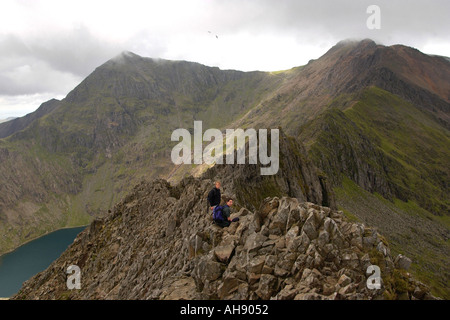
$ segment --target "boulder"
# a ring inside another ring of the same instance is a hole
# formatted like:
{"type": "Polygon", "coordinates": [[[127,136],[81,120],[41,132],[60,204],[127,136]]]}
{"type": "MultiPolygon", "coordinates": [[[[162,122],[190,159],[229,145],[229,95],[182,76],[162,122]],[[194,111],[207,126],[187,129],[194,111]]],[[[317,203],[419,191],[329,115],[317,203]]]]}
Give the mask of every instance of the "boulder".
{"type": "Polygon", "coordinates": [[[226,277],[219,286],[218,289],[218,295],[219,299],[224,299],[239,289],[239,286],[244,283],[242,280],[232,277],[226,277]]]}
{"type": "Polygon", "coordinates": [[[311,212],[302,228],[302,232],[303,232],[307,235],[310,240],[313,240],[317,238],[318,236],[318,232],[315,220],[314,213],[315,212],[311,212]]]}
{"type": "Polygon", "coordinates": [[[260,280],[258,289],[256,290],[256,294],[263,300],[268,300],[273,296],[277,289],[278,284],[278,280],[275,276],[267,274],[262,274],[260,280]]]}
{"type": "Polygon", "coordinates": [[[294,198],[290,198],[284,197],[280,199],[278,209],[275,215],[273,216],[272,221],[269,226],[269,230],[278,230],[284,233],[286,232],[287,224],[295,222],[295,214],[293,217],[291,213],[292,209],[298,206],[298,201],[294,198]]]}
{"type": "Polygon", "coordinates": [[[229,260],[233,253],[234,253],[235,247],[233,244],[227,244],[229,245],[219,246],[215,248],[214,249],[214,253],[216,257],[218,260],[219,261],[223,263],[228,263],[229,260]]]}
{"type": "Polygon", "coordinates": [[[255,257],[249,261],[248,267],[248,271],[251,273],[260,274],[264,265],[266,258],[266,256],[257,256],[255,257]]]}
{"type": "Polygon", "coordinates": [[[287,248],[290,248],[290,246],[293,240],[298,236],[299,232],[299,227],[297,226],[295,226],[290,229],[289,230],[286,234],[285,239],[285,244],[287,248]]]}
{"type": "Polygon", "coordinates": [[[221,263],[210,260],[205,257],[201,259],[194,269],[192,275],[196,282],[197,286],[200,290],[207,281],[212,281],[216,280],[221,276],[225,269],[221,263]]]}
{"type": "Polygon", "coordinates": [[[325,230],[321,230],[319,233],[318,239],[318,243],[319,247],[325,247],[326,244],[330,241],[330,237],[329,233],[325,230]]]}
{"type": "Polygon", "coordinates": [[[277,294],[276,299],[279,300],[292,300],[297,295],[297,291],[299,291],[292,285],[287,285],[277,294]]]}
{"type": "Polygon", "coordinates": [[[277,209],[279,205],[279,200],[276,196],[275,198],[266,198],[261,205],[259,211],[258,209],[258,214],[262,219],[263,221],[269,214],[269,213],[273,212],[273,210],[277,209]]]}
{"type": "Polygon", "coordinates": [[[352,282],[351,278],[344,274],[339,278],[339,279],[337,283],[341,288],[344,287],[348,285],[352,282]]]}
{"type": "Polygon", "coordinates": [[[347,295],[355,292],[356,287],[355,284],[351,283],[345,286],[340,289],[339,289],[338,293],[341,295],[347,295]]]}
{"type": "Polygon", "coordinates": [[[412,263],[412,260],[409,258],[403,255],[400,254],[395,258],[394,263],[397,268],[405,270],[409,270],[410,267],[412,263]]]}
{"type": "Polygon", "coordinates": [[[307,248],[309,247],[310,243],[310,239],[304,231],[302,231],[299,239],[299,243],[296,251],[299,253],[305,253],[307,248]]]}
{"type": "Polygon", "coordinates": [[[328,283],[324,283],[322,290],[323,295],[328,296],[329,296],[335,292],[335,285],[328,283]]]}
{"type": "Polygon", "coordinates": [[[259,250],[262,246],[265,241],[266,241],[267,237],[259,233],[252,233],[252,234],[248,236],[243,249],[249,252],[253,252],[259,250]]]}

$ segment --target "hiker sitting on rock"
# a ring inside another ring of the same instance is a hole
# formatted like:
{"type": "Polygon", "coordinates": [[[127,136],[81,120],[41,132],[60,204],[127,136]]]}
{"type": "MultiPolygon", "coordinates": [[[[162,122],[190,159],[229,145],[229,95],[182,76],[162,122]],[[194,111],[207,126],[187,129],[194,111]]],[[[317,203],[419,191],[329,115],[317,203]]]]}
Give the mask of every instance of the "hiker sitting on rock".
{"type": "Polygon", "coordinates": [[[235,222],[239,221],[239,218],[230,219],[231,211],[231,207],[233,204],[233,199],[231,198],[226,198],[225,202],[227,203],[223,206],[219,206],[221,205],[216,206],[213,211],[213,219],[214,223],[221,227],[226,227],[230,226],[231,222],[235,222]]]}

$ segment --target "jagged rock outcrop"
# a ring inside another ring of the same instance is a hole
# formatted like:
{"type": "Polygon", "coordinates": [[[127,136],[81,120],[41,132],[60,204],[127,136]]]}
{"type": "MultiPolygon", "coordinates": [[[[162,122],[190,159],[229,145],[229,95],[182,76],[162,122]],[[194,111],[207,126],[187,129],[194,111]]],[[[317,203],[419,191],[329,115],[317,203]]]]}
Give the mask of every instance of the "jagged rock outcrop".
{"type": "Polygon", "coordinates": [[[342,213],[329,208],[287,197],[265,198],[255,212],[244,208],[233,214],[241,220],[222,230],[212,223],[210,213],[206,211],[206,196],[212,184],[211,180],[188,177],[174,188],[164,180],[143,182],[135,187],[133,192],[114,208],[106,218],[94,221],[50,267],[26,282],[14,299],[243,299],[363,299],[396,298],[426,299],[433,298],[426,286],[412,279],[406,271],[397,268],[394,261],[400,266],[406,266],[404,257],[393,260],[387,243],[376,231],[359,223],[348,222],[342,213]],[[371,263],[381,267],[382,285],[381,290],[368,290],[366,270],[371,263]],[[81,268],[81,290],[68,290],[66,286],[66,270],[72,264],[81,268]]]}

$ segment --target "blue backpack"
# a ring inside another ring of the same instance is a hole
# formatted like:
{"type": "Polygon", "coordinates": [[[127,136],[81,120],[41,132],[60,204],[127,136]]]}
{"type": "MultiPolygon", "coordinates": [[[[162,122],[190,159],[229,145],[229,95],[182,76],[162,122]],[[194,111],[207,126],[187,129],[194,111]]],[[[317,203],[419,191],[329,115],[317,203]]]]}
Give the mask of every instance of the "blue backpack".
{"type": "Polygon", "coordinates": [[[223,222],[224,220],[222,213],[223,211],[223,206],[218,205],[214,208],[213,213],[213,221],[219,222],[223,222]]]}

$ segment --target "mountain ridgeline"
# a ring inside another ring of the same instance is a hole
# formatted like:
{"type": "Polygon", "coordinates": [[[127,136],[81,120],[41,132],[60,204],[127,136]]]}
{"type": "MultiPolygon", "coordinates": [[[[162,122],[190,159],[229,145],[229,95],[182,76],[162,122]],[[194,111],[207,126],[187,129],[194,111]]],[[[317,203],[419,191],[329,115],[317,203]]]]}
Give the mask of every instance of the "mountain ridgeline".
{"type": "MultiPolygon", "coordinates": [[[[307,65],[280,72],[244,72],[214,68],[191,62],[144,58],[129,52],[124,52],[99,67],[61,101],[51,100],[28,116],[0,124],[0,253],[10,250],[32,238],[62,227],[84,225],[95,219],[116,220],[106,212],[122,199],[129,198],[133,187],[142,180],[167,179],[174,185],[201,184],[206,180],[221,179],[226,193],[235,197],[238,208],[245,208],[255,216],[266,198],[295,198],[308,211],[311,203],[344,215],[349,222],[371,225],[386,237],[393,254],[403,253],[412,259],[411,272],[422,281],[429,284],[434,295],[448,298],[450,215],[449,189],[450,171],[450,61],[443,57],[426,55],[415,49],[399,45],[387,47],[369,40],[340,42],[317,60],[311,60],[307,65]],[[282,128],[280,171],[276,176],[260,176],[258,166],[226,165],[174,166],[170,160],[171,134],[177,128],[192,129],[196,120],[203,120],[203,128],[282,128]]],[[[197,292],[204,292],[204,283],[193,276],[195,267],[190,263],[190,278],[178,281],[195,281],[197,292]]],[[[247,297],[262,297],[249,283],[256,279],[234,277],[250,285],[247,297]]],[[[185,223],[184,213],[178,212],[174,230],[185,223]]],[[[275,235],[286,238],[289,231],[286,227],[275,235]]],[[[107,297],[109,289],[88,297],[107,297]]],[[[391,297],[402,295],[393,289],[385,292],[391,297]]],[[[300,236],[303,222],[300,218],[296,235],[300,236]]],[[[142,292],[125,297],[150,297],[142,292]]],[[[207,222],[202,222],[197,231],[203,232],[207,222]]],[[[161,211],[157,214],[170,216],[173,211],[161,211]]],[[[258,221],[270,227],[271,219],[258,221]]],[[[155,228],[142,222],[143,230],[155,228]]],[[[212,251],[214,246],[199,235],[212,251]]],[[[181,187],[166,187],[173,193],[181,187]]],[[[136,198],[135,209],[144,200],[136,198]]],[[[113,244],[120,251],[124,243],[113,244]]],[[[317,270],[325,276],[322,264],[317,270]]],[[[281,290],[279,277],[276,288],[281,290]]],[[[111,228],[119,228],[115,221],[111,228]]],[[[92,252],[83,247],[85,254],[92,252]]],[[[414,298],[413,290],[407,295],[414,298]]]]}
{"type": "Polygon", "coordinates": [[[19,118],[14,118],[10,119],[5,122],[0,122],[0,138],[4,138],[14,134],[15,133],[24,129],[30,125],[34,121],[42,117],[51,112],[59,106],[59,100],[53,99],[44,103],[35,111],[23,117],[19,118]]]}

